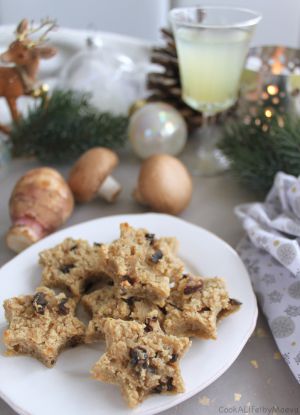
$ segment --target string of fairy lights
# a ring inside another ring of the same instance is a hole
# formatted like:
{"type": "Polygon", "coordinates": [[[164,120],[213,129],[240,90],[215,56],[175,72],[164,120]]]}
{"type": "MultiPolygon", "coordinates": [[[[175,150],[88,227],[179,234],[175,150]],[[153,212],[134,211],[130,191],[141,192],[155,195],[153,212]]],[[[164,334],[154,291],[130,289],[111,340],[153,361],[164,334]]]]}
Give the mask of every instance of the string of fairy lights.
{"type": "Polygon", "coordinates": [[[243,116],[243,121],[245,125],[260,127],[263,132],[268,132],[275,120],[278,126],[282,128],[285,126],[285,116],[288,114],[297,114],[297,109],[296,100],[299,100],[300,90],[300,51],[292,48],[276,47],[266,47],[253,48],[250,53],[250,59],[256,59],[257,69],[246,68],[253,80],[252,84],[252,88],[246,85],[245,92],[241,94],[241,110],[240,112],[243,116]]]}

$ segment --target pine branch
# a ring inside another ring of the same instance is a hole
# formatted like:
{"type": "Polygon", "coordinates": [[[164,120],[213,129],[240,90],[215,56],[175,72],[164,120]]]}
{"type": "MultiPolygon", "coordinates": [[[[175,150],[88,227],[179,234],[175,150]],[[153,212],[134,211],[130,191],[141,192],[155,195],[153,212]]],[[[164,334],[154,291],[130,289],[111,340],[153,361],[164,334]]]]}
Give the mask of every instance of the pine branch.
{"type": "Polygon", "coordinates": [[[257,126],[253,124],[249,126],[242,123],[235,123],[229,126],[226,130],[220,148],[229,159],[231,163],[231,167],[234,174],[239,180],[243,184],[255,191],[265,194],[272,186],[275,174],[280,171],[297,176],[300,174],[300,120],[290,118],[286,118],[284,128],[278,126],[275,120],[270,123],[268,132],[262,132],[261,126],[257,126]]]}
{"type": "Polygon", "coordinates": [[[67,91],[55,90],[49,100],[46,106],[41,102],[37,103],[36,108],[31,109],[27,117],[19,121],[19,123],[13,125],[11,136],[13,147],[13,152],[15,156],[34,156],[43,162],[50,162],[61,163],[75,160],[78,157],[85,151],[92,147],[99,146],[114,148],[120,148],[126,142],[128,118],[123,116],[115,116],[109,113],[101,113],[94,109],[89,102],[89,96],[72,91],[67,91]]]}

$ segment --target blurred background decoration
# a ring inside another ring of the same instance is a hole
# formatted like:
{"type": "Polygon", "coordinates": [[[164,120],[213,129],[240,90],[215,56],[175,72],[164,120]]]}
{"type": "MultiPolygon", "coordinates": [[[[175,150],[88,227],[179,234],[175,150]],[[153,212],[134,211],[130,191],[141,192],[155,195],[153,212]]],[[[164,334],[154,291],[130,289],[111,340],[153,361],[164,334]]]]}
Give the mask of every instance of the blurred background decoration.
{"type": "Polygon", "coordinates": [[[263,194],[268,192],[272,185],[276,172],[283,171],[297,177],[300,173],[300,120],[300,50],[281,46],[266,46],[262,47],[254,47],[250,50],[242,81],[239,103],[237,110],[237,119],[227,129],[220,147],[231,162],[231,169],[240,182],[255,191],[263,194]]]}
{"type": "MultiPolygon", "coordinates": [[[[32,122],[39,113],[32,111],[34,100],[22,96],[18,101],[18,106],[25,117],[22,129],[15,129],[13,140],[18,155],[34,155],[41,160],[68,161],[78,156],[92,145],[108,145],[113,148],[127,145],[126,133],[128,110],[145,100],[166,102],[178,109],[177,123],[169,120],[165,111],[161,112],[155,107],[159,122],[157,128],[148,125],[151,119],[149,111],[145,110],[142,139],[139,139],[140,131],[131,139],[133,152],[143,158],[146,143],[151,154],[156,153],[157,144],[169,143],[168,154],[178,154],[185,141],[185,134],[176,135],[176,126],[181,120],[180,113],[186,121],[189,133],[201,124],[202,116],[182,103],[180,96],[181,91],[175,43],[168,29],[168,12],[172,7],[198,5],[197,0],[131,0],[121,1],[87,0],[74,6],[70,0],[64,1],[64,7],[56,0],[49,2],[33,0],[22,2],[15,0],[0,0],[0,52],[4,51],[13,39],[16,25],[25,16],[38,23],[42,17],[49,16],[57,20],[60,29],[55,33],[51,33],[49,45],[56,47],[59,53],[49,60],[41,62],[39,80],[49,86],[51,96],[53,89],[78,91],[90,93],[90,104],[95,106],[99,114],[108,113],[108,117],[100,119],[106,121],[89,128],[88,140],[81,140],[82,130],[78,129],[77,134],[69,134],[61,130],[53,129],[52,125],[60,125],[52,115],[47,124],[40,106],[36,107],[41,116],[33,131],[32,122]],[[168,75],[165,86],[161,81],[163,72],[168,75]],[[61,137],[66,136],[64,149],[61,144],[61,137]],[[178,151],[174,146],[182,142],[178,151]],[[169,132],[166,142],[164,131],[169,132]],[[168,129],[162,129],[165,123],[168,129]]],[[[223,124],[233,119],[235,126],[226,136],[224,150],[236,168],[235,158],[240,160],[235,172],[242,180],[249,170],[251,179],[244,182],[253,188],[253,183],[258,183],[258,190],[267,191],[279,164],[275,165],[268,175],[262,175],[256,164],[249,166],[249,160],[260,160],[251,153],[240,155],[245,150],[266,151],[261,146],[264,141],[257,138],[268,133],[275,120],[286,135],[285,143],[290,143],[292,147],[287,147],[288,154],[298,146],[295,140],[296,127],[284,124],[284,116],[292,110],[299,115],[300,104],[299,85],[300,3],[293,0],[286,0],[282,8],[282,0],[210,0],[209,5],[230,5],[255,9],[263,14],[263,20],[259,25],[252,42],[251,56],[243,80],[238,108],[217,115],[217,122],[223,124]],[[250,144],[253,133],[259,142],[256,146],[245,146],[244,136],[250,144]],[[259,186],[262,177],[268,179],[259,186]],[[270,48],[265,45],[278,45],[270,48]],[[262,64],[257,66],[259,58],[262,64]]],[[[0,105],[1,120],[10,123],[10,113],[2,99],[0,105]]],[[[1,142],[1,166],[8,158],[7,139],[3,138],[1,142]]],[[[58,114],[58,103],[72,96],[56,95],[52,114],[58,114]]],[[[73,101],[68,112],[70,116],[69,125],[73,125],[71,109],[76,107],[78,101],[73,101]]],[[[300,160],[293,160],[293,169],[290,173],[300,170],[300,160]]],[[[282,153],[278,154],[276,149],[276,160],[282,161],[282,153]]],[[[273,146],[269,153],[269,158],[273,153],[273,146]]]]}
{"type": "Polygon", "coordinates": [[[15,24],[27,15],[38,22],[42,16],[55,16],[61,27],[70,27],[78,29],[89,29],[122,34],[141,38],[152,42],[160,39],[159,28],[166,25],[168,10],[172,7],[205,4],[234,6],[250,8],[261,12],[264,17],[254,37],[253,44],[257,45],[268,44],[281,44],[292,47],[298,47],[300,42],[299,22],[300,18],[300,2],[293,0],[238,0],[210,0],[200,2],[196,0],[128,0],[124,1],[116,0],[87,0],[80,2],[76,2],[76,8],[73,0],[64,0],[63,4],[58,0],[47,1],[43,0],[28,0],[24,1],[14,0],[0,0],[0,24],[15,24]],[[281,25],[284,30],[277,30],[281,25]]]}

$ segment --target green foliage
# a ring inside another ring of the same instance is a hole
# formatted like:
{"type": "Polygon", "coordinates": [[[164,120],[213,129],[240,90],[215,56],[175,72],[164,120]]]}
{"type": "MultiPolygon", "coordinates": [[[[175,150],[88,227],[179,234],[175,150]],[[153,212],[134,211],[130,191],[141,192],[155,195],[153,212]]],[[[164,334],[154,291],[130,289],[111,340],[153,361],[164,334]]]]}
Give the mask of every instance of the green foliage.
{"type": "Polygon", "coordinates": [[[275,174],[280,171],[297,176],[300,174],[300,120],[286,117],[284,127],[279,127],[275,119],[269,123],[269,128],[267,132],[262,131],[262,127],[254,124],[248,125],[241,123],[233,123],[226,129],[224,137],[220,145],[221,149],[231,162],[231,169],[240,182],[253,190],[265,194],[269,190],[272,185],[275,174]]]}
{"type": "Polygon", "coordinates": [[[46,105],[42,100],[30,111],[28,116],[12,126],[11,138],[13,147],[13,154],[16,156],[34,156],[43,162],[56,163],[62,163],[75,160],[79,156],[85,151],[92,147],[99,146],[114,148],[120,148],[125,143],[127,136],[127,132],[128,118],[123,116],[115,116],[109,113],[100,113],[90,105],[88,95],[70,91],[55,90],[46,105]]]}

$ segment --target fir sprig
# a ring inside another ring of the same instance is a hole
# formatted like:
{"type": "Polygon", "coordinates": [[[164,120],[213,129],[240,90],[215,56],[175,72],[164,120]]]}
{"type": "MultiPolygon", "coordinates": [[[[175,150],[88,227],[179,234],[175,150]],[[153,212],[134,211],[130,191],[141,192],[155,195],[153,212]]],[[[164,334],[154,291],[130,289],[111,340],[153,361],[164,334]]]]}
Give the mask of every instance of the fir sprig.
{"type": "Polygon", "coordinates": [[[28,116],[22,119],[16,124],[13,125],[11,136],[13,147],[13,152],[15,156],[34,156],[43,162],[56,163],[61,163],[75,160],[81,154],[90,148],[97,146],[101,146],[113,148],[120,148],[126,140],[128,119],[124,116],[116,116],[109,113],[101,113],[94,108],[90,104],[88,95],[70,91],[55,90],[46,105],[43,101],[38,102],[35,107],[30,110],[28,116]]]}
{"type": "Polygon", "coordinates": [[[229,159],[231,164],[231,168],[234,174],[239,180],[243,184],[255,191],[265,194],[272,186],[275,174],[280,171],[297,176],[300,174],[300,119],[286,117],[284,121],[284,127],[280,127],[275,120],[270,122],[268,131],[263,131],[261,125],[257,125],[253,123],[249,126],[242,123],[232,123],[226,130],[220,148],[229,159]]]}

